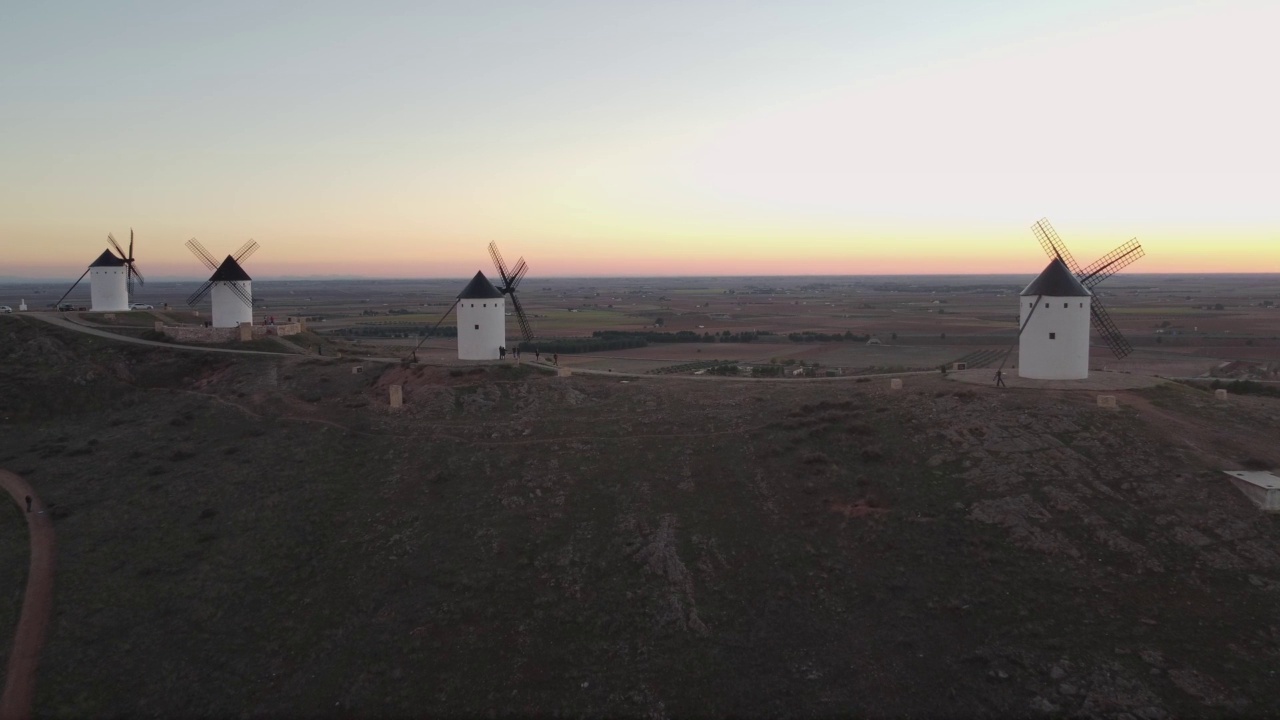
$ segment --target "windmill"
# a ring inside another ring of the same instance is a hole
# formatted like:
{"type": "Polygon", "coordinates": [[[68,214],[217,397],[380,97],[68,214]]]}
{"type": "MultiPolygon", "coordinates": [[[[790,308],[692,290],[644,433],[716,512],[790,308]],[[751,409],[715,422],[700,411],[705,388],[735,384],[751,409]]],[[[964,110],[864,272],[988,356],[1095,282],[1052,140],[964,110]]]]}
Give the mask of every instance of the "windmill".
{"type": "Polygon", "coordinates": [[[127,255],[109,232],[107,239],[116,254],[106,249],[86,270],[56,303],[54,307],[59,307],[65,299],[86,276],[90,276],[91,310],[95,312],[105,312],[128,311],[133,292],[133,285],[135,277],[139,285],[144,285],[144,278],[138,270],[133,256],[134,242],[134,232],[130,229],[129,251],[127,255]]]}
{"type": "Polygon", "coordinates": [[[1124,243],[1082,270],[1046,218],[1032,225],[1032,230],[1051,261],[1042,273],[1022,291],[1020,298],[1019,376],[1037,379],[1085,379],[1088,375],[1090,324],[1117,358],[1125,358],[1133,348],[1120,332],[1093,290],[1098,284],[1144,256],[1144,250],[1135,238],[1124,243]]]}
{"type": "Polygon", "coordinates": [[[236,327],[242,324],[253,324],[251,279],[242,267],[243,263],[259,249],[259,244],[251,239],[232,255],[228,255],[221,263],[217,262],[198,240],[191,238],[185,245],[213,274],[187,301],[188,306],[195,306],[208,294],[212,293],[212,326],[222,328],[236,327]]]}
{"type": "Polygon", "coordinates": [[[506,312],[505,301],[509,297],[520,327],[524,342],[531,343],[534,337],[531,325],[517,298],[516,290],[529,268],[523,257],[519,258],[514,267],[509,269],[495,243],[491,242],[488,247],[490,256],[501,279],[501,285],[496,286],[479,270],[447,311],[415,347],[413,357],[427,337],[431,335],[456,308],[458,312],[458,358],[465,360],[484,360],[499,359],[506,344],[505,325],[506,312]]]}

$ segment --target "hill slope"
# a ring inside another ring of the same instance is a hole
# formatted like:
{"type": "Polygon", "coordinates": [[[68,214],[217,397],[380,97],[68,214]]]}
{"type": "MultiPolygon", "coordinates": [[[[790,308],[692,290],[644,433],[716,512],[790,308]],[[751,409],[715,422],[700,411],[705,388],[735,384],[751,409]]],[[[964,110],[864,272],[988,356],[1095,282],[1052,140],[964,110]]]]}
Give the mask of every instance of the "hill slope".
{"type": "MultiPolygon", "coordinates": [[[[366,368],[295,357],[238,359],[118,346],[0,318],[0,465],[25,475],[53,506],[59,549],[55,617],[41,667],[37,711],[52,714],[480,714],[1024,714],[1041,711],[1134,715],[1280,713],[1272,672],[1280,655],[1280,526],[1251,507],[1216,471],[1242,462],[1274,464],[1280,401],[1243,397],[1222,408],[1201,392],[1173,385],[1122,395],[1120,412],[1098,410],[1091,395],[1000,392],[920,376],[896,393],[881,383],[754,383],[547,377],[521,369],[366,368]],[[404,412],[386,408],[386,385],[406,386],[404,412]]],[[[0,545],[0,581],[7,599],[25,575],[26,545],[0,545]]],[[[0,651],[7,652],[17,599],[0,603],[0,651]]],[[[19,539],[17,512],[6,511],[0,533],[19,539]]]]}

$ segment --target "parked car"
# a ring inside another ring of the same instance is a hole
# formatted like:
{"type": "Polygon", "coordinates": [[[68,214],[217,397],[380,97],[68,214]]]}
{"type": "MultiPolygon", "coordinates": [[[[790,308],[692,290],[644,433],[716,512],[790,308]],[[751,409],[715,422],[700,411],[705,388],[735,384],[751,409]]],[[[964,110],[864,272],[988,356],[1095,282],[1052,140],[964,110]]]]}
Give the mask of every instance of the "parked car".
{"type": "Polygon", "coordinates": [[[0,305],[0,313],[6,314],[13,312],[13,308],[9,306],[5,305],[0,305]]]}
{"type": "Polygon", "coordinates": [[[128,306],[130,310],[150,310],[154,309],[154,306],[150,304],[136,303],[132,303],[128,306]]]}
{"type": "Polygon", "coordinates": [[[60,312],[66,312],[75,310],[75,307],[70,303],[64,303],[58,304],[56,309],[60,312]]]}

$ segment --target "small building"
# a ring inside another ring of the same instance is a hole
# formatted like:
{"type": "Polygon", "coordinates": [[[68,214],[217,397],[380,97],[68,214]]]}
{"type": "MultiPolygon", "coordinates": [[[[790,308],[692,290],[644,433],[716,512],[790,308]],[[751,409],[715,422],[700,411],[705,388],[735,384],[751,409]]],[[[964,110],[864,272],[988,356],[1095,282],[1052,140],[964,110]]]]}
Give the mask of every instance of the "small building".
{"type": "Polygon", "coordinates": [[[89,266],[91,308],[92,312],[123,312],[129,310],[128,279],[127,262],[105,249],[102,254],[89,266]]]}
{"type": "Polygon", "coordinates": [[[483,273],[478,271],[471,281],[458,296],[457,319],[458,358],[462,360],[496,360],[500,358],[500,348],[506,346],[505,329],[505,297],[486,277],[483,273]]]}
{"type": "Polygon", "coordinates": [[[1088,378],[1091,308],[1092,295],[1059,258],[1054,258],[1040,275],[1021,292],[1020,299],[1020,323],[1018,375],[1025,378],[1066,380],[1088,378]]]}

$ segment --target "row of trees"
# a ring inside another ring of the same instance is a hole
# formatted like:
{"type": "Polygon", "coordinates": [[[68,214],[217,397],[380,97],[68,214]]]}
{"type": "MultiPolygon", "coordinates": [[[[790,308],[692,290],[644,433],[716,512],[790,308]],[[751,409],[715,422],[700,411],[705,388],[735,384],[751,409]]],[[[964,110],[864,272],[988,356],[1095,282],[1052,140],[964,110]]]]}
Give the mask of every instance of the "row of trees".
{"type": "Polygon", "coordinates": [[[871,335],[857,335],[848,330],[844,334],[834,333],[828,334],[805,331],[803,332],[797,332],[788,334],[787,338],[793,342],[839,342],[843,341],[862,342],[866,342],[871,339],[871,335]]]}
{"type": "Polygon", "coordinates": [[[607,338],[594,337],[590,338],[563,338],[548,340],[541,340],[531,343],[521,341],[518,346],[522,353],[530,353],[536,350],[544,354],[574,354],[638,348],[647,346],[647,342],[641,338],[607,338]]]}
{"type": "Polygon", "coordinates": [[[437,337],[453,338],[457,336],[457,326],[442,326],[433,332],[429,329],[414,325],[393,325],[387,324],[349,327],[335,329],[331,333],[348,337],[371,337],[378,338],[437,337]]]}

